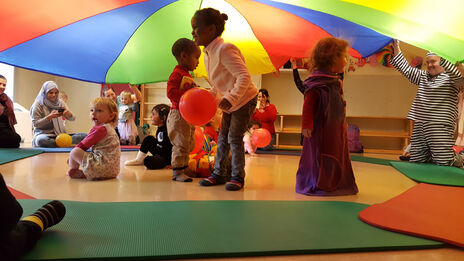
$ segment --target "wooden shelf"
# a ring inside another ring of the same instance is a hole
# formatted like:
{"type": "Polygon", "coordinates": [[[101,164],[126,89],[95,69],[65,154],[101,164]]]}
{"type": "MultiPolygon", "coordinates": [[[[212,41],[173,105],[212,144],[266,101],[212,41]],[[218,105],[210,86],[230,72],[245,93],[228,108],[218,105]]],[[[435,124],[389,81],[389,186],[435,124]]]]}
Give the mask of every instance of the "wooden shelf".
{"type": "Polygon", "coordinates": [[[375,137],[380,137],[399,138],[409,138],[410,136],[408,132],[398,132],[380,131],[360,131],[360,136],[375,137]]]}
{"type": "MultiPolygon", "coordinates": [[[[365,152],[376,153],[386,153],[401,154],[403,149],[409,144],[412,131],[412,122],[404,117],[360,116],[347,116],[347,122],[351,124],[356,124],[360,130],[360,136],[363,142],[367,142],[363,144],[365,152]],[[378,143],[382,145],[378,147],[369,147],[378,143]],[[388,141],[383,140],[388,138],[388,141]]],[[[276,132],[276,148],[297,149],[303,148],[299,144],[301,137],[301,115],[297,114],[278,114],[278,119],[275,126],[276,132]]]]}
{"type": "Polygon", "coordinates": [[[369,153],[386,154],[400,154],[400,156],[403,152],[403,150],[399,150],[383,149],[364,149],[364,153],[369,153]]]}
{"type": "Polygon", "coordinates": [[[298,128],[285,128],[279,131],[276,130],[276,133],[287,133],[294,134],[301,133],[301,129],[300,128],[296,129],[298,128]]]}
{"type": "Polygon", "coordinates": [[[302,149],[302,146],[300,145],[276,145],[275,147],[278,149],[302,149]]]}

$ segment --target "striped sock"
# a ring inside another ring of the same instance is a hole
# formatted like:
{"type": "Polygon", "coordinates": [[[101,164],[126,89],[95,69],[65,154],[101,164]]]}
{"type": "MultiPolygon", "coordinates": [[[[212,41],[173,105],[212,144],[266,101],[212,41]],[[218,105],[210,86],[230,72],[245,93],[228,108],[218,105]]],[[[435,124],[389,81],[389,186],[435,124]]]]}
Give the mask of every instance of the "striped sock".
{"type": "Polygon", "coordinates": [[[65,206],[59,201],[55,200],[44,205],[31,215],[24,218],[21,220],[32,222],[36,224],[41,227],[42,231],[60,222],[63,218],[66,212],[65,206]]]}

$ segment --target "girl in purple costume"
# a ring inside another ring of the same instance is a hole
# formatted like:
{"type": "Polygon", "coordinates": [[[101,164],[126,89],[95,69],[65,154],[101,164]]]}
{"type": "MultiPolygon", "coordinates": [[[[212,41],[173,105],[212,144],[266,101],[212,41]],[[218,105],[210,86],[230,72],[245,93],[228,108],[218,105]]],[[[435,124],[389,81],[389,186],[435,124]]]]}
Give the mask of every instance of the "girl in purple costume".
{"type": "Polygon", "coordinates": [[[334,38],[324,38],[317,43],[311,56],[311,67],[312,75],[304,81],[305,91],[305,97],[302,120],[303,148],[297,173],[296,192],[307,195],[328,196],[349,195],[356,194],[358,190],[353,173],[349,156],[347,134],[347,127],[345,115],[345,107],[346,103],[343,97],[341,74],[346,66],[346,56],[349,45],[346,41],[334,38]]]}

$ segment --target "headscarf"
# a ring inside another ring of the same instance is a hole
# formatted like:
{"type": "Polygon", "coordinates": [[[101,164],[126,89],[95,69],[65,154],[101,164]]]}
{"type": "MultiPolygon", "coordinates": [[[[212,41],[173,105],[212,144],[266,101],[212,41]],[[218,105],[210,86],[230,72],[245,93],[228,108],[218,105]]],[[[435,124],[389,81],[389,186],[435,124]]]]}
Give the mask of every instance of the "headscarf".
{"type": "Polygon", "coordinates": [[[0,96],[0,100],[4,105],[5,103],[5,111],[6,111],[10,127],[14,130],[14,125],[17,123],[16,118],[14,112],[14,108],[12,100],[8,97],[6,93],[2,93],[0,96]]]}
{"type": "MultiPolygon", "coordinates": [[[[54,102],[47,99],[47,93],[53,89],[57,89],[58,91],[58,87],[57,84],[53,81],[46,81],[42,86],[42,87],[37,96],[34,103],[39,105],[48,107],[50,111],[55,110],[57,110],[64,107],[64,102],[58,97],[54,102]]],[[[53,126],[55,134],[57,135],[61,133],[65,133],[64,122],[64,121],[61,117],[57,117],[52,119],[53,126]]]]}

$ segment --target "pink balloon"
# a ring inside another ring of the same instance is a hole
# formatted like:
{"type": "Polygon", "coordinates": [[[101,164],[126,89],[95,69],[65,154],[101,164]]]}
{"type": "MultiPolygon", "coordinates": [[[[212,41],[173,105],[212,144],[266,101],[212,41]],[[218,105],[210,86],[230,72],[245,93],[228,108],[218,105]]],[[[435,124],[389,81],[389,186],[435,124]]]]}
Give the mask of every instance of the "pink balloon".
{"type": "Polygon", "coordinates": [[[269,131],[268,130],[263,128],[255,129],[252,135],[252,141],[256,146],[260,148],[265,147],[270,143],[271,139],[271,135],[269,131]]]}
{"type": "Polygon", "coordinates": [[[212,119],[216,112],[217,108],[217,104],[213,95],[209,91],[199,88],[192,88],[184,93],[180,100],[179,105],[179,109],[182,116],[187,122],[193,125],[203,125],[207,123],[212,119]]]}

